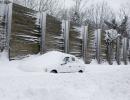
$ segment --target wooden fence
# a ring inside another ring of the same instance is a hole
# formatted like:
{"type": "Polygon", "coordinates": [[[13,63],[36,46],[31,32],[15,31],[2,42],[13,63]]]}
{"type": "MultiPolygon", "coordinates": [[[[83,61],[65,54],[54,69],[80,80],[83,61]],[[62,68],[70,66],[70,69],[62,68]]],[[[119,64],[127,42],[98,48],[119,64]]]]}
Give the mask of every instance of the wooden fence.
{"type": "Polygon", "coordinates": [[[105,40],[105,31],[104,31],[100,29],[94,31],[90,26],[82,26],[74,24],[66,20],[61,21],[56,18],[45,13],[40,13],[36,11],[30,9],[17,4],[16,4],[9,2],[5,2],[7,3],[0,4],[1,5],[5,8],[2,14],[0,14],[0,45],[0,50],[5,49],[9,52],[9,58],[12,59],[19,59],[24,57],[30,54],[35,54],[39,53],[43,54],[49,51],[55,50],[75,55],[76,56],[83,59],[87,64],[91,63],[92,59],[96,59],[99,64],[103,62],[105,60],[109,62],[109,64],[110,64],[114,63],[112,62],[116,60],[119,65],[122,60],[126,65],[128,62],[129,57],[130,59],[130,42],[129,38],[123,39],[122,42],[124,46],[121,47],[121,46],[118,39],[117,38],[116,44],[109,44],[109,46],[107,46],[107,42],[105,40]],[[2,42],[2,36],[6,37],[4,38],[4,42],[2,42]],[[121,56],[118,55],[124,55],[120,58],[121,56]]]}

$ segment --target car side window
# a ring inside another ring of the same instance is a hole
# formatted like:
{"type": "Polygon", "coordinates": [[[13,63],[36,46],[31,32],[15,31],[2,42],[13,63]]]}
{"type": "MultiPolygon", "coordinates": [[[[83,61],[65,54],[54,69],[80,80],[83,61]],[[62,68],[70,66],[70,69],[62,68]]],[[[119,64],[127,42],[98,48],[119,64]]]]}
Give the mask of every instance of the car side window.
{"type": "Polygon", "coordinates": [[[72,57],[72,61],[76,61],[74,57],[72,57]]]}
{"type": "Polygon", "coordinates": [[[65,57],[64,59],[65,63],[70,62],[70,58],[69,57],[65,57]]]}

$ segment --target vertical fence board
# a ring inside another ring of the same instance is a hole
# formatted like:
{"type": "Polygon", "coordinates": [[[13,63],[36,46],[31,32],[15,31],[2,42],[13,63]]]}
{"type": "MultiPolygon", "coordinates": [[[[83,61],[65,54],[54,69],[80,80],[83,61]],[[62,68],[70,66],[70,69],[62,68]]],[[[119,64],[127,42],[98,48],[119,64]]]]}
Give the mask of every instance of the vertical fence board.
{"type": "Polygon", "coordinates": [[[82,49],[83,47],[82,51],[83,59],[86,64],[87,62],[87,50],[88,44],[87,46],[88,42],[87,44],[88,36],[88,26],[83,26],[82,29],[83,27],[83,32],[82,30],[83,33],[82,34],[83,38],[82,36],[83,41],[83,45],[82,43],[83,46],[82,49]]]}
{"type": "Polygon", "coordinates": [[[62,29],[64,36],[64,51],[65,53],[69,53],[69,30],[70,24],[68,20],[63,20],[62,23],[62,29]]]}
{"type": "Polygon", "coordinates": [[[95,45],[94,40],[94,35],[95,37],[93,29],[91,26],[88,26],[88,35],[87,44],[87,48],[86,59],[87,57],[86,62],[88,64],[90,64],[92,60],[95,56],[95,50],[94,43],[95,45]]]}
{"type": "Polygon", "coordinates": [[[40,50],[41,54],[45,53],[46,51],[46,46],[45,41],[46,37],[45,39],[46,35],[46,13],[44,12],[43,11],[40,15],[40,20],[41,34],[40,40],[41,44],[40,42],[41,47],[40,45],[41,49],[40,47],[41,51],[40,50]]]}
{"type": "Polygon", "coordinates": [[[7,16],[7,21],[6,19],[7,23],[6,21],[7,25],[7,39],[6,37],[7,41],[7,45],[8,57],[10,60],[10,41],[11,31],[12,17],[12,3],[9,3],[7,7],[7,13],[8,11],[7,16]]]}

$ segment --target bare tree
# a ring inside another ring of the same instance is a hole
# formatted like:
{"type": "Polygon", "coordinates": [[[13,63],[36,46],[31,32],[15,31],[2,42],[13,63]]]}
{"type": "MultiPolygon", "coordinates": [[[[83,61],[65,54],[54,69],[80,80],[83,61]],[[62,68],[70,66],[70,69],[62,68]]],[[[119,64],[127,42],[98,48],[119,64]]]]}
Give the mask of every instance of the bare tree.
{"type": "Polygon", "coordinates": [[[90,0],[73,0],[74,2],[74,6],[71,6],[73,7],[69,10],[69,14],[71,21],[77,23],[77,24],[81,24],[82,23],[85,16],[85,10],[87,6],[86,6],[88,1],[90,0]]]}
{"type": "Polygon", "coordinates": [[[130,3],[128,3],[123,5],[122,5],[118,14],[119,18],[118,16],[118,19],[121,23],[121,20],[125,17],[123,16],[127,16],[128,17],[127,21],[127,25],[126,29],[129,34],[128,33],[130,39],[130,3]]]}
{"type": "MultiPolygon", "coordinates": [[[[123,20],[121,22],[121,24],[120,24],[114,19],[110,22],[105,21],[106,25],[111,29],[113,29],[117,31],[119,35],[120,33],[120,35],[121,36],[117,37],[116,42],[116,60],[119,65],[121,60],[121,58],[120,60],[121,56],[121,47],[123,46],[123,51],[126,51],[124,52],[123,53],[123,58],[126,65],[127,63],[127,46],[128,48],[127,41],[128,41],[127,38],[128,38],[127,25],[128,18],[126,15],[123,20]],[[123,44],[125,45],[120,45],[122,44],[122,39],[123,40],[123,44]]],[[[110,47],[109,44],[108,47],[110,47]]],[[[109,52],[108,55],[110,54],[109,52]]],[[[110,58],[109,60],[111,60],[110,58]]],[[[112,45],[112,42],[111,43],[112,45]]]]}
{"type": "Polygon", "coordinates": [[[124,18],[124,16],[127,16],[130,17],[130,3],[122,4],[118,13],[118,16],[117,17],[118,17],[118,20],[120,20],[124,18]],[[118,16],[119,16],[119,17],[118,16]]]}
{"type": "Polygon", "coordinates": [[[86,9],[86,20],[90,22],[93,22],[96,26],[94,27],[99,28],[103,28],[104,26],[104,20],[110,20],[114,18],[115,16],[114,12],[113,11],[111,7],[110,9],[110,6],[106,3],[108,2],[102,2],[92,5],[86,9]]]}
{"type": "MultiPolygon", "coordinates": [[[[98,41],[99,39],[101,43],[96,45],[95,49],[96,48],[100,47],[100,50],[96,50],[96,55],[97,53],[100,57],[100,59],[101,61],[106,59],[107,58],[106,51],[106,46],[104,38],[105,38],[105,34],[103,34],[105,29],[107,29],[106,25],[104,23],[105,20],[109,20],[108,21],[114,18],[115,16],[114,12],[113,11],[111,7],[110,9],[110,6],[106,3],[108,2],[98,2],[100,3],[93,4],[88,7],[85,12],[86,19],[85,23],[90,26],[88,27],[92,29],[89,30],[100,29],[101,29],[100,34],[102,34],[98,37],[96,37],[98,41]]],[[[95,35],[97,33],[96,31],[95,35]]]]}
{"type": "Polygon", "coordinates": [[[36,10],[40,12],[46,12],[50,14],[51,15],[57,16],[58,12],[59,14],[59,9],[63,7],[61,7],[62,3],[61,5],[60,0],[14,0],[14,3],[20,4],[31,9],[36,10]]]}

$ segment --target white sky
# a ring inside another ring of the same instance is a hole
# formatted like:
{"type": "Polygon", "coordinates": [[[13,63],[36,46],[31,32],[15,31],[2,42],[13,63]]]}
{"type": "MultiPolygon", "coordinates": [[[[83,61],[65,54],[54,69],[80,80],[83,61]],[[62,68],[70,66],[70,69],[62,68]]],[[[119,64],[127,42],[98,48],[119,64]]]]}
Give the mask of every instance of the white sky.
{"type": "MultiPolygon", "coordinates": [[[[89,0],[89,2],[88,2],[88,6],[89,4],[92,4],[97,2],[101,2],[101,1],[107,1],[109,5],[116,11],[118,10],[122,4],[130,3],[130,0],[89,0]]],[[[72,2],[73,0],[65,0],[66,1],[66,7],[69,7],[73,5],[73,2],[72,2]]],[[[64,1],[64,0],[63,0],[64,1]]]]}

